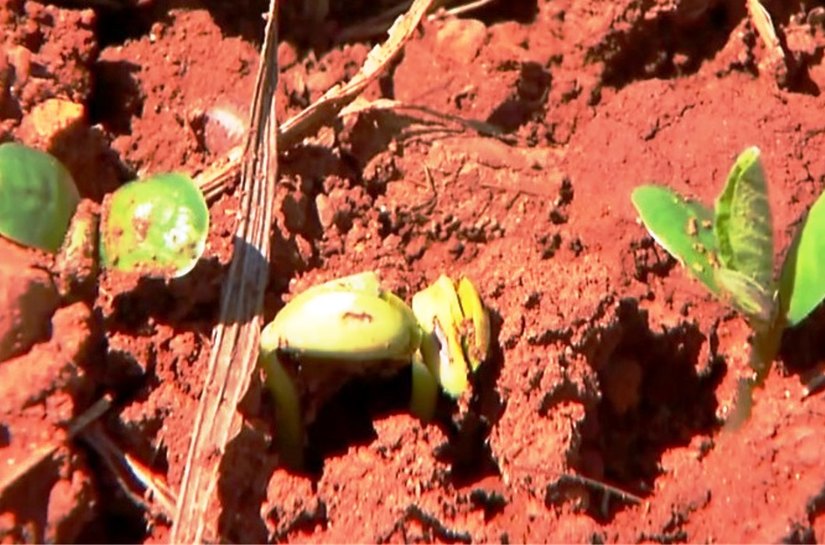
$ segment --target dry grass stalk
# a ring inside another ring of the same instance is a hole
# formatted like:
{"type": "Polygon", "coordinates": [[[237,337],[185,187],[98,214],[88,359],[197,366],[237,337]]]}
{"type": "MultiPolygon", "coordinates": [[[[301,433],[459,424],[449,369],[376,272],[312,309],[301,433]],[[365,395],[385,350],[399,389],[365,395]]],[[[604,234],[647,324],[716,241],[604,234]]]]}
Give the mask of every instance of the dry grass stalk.
{"type": "Polygon", "coordinates": [[[240,185],[242,218],[236,233],[232,262],[223,286],[219,322],[214,329],[205,385],[200,398],[170,538],[170,543],[201,543],[207,535],[218,535],[217,518],[208,511],[215,498],[220,465],[226,446],[240,429],[241,418],[236,409],[247,390],[257,363],[258,345],[262,316],[263,297],[268,277],[271,231],[277,174],[278,127],[275,112],[275,98],[278,76],[277,53],[277,0],[271,0],[251,111],[250,126],[241,162],[240,185]]]}
{"type": "Polygon", "coordinates": [[[48,443],[32,449],[25,459],[8,466],[9,471],[0,474],[0,497],[21,478],[41,463],[52,456],[57,449],[67,441],[72,439],[86,427],[108,411],[112,403],[111,397],[106,395],[73,420],[65,431],[57,432],[48,443]]]}
{"type": "MultiPolygon", "coordinates": [[[[281,151],[288,150],[316,132],[323,126],[333,123],[341,111],[358,97],[366,87],[384,73],[420,24],[425,14],[429,12],[435,0],[416,0],[410,7],[409,11],[397,20],[390,30],[388,38],[385,42],[374,47],[368,56],[358,74],[344,85],[339,84],[334,86],[315,102],[279,126],[278,133],[278,144],[281,151]]],[[[213,199],[233,184],[240,169],[239,148],[234,148],[218,166],[197,176],[196,180],[209,199],[213,199]]]]}
{"type": "MultiPolygon", "coordinates": [[[[212,345],[204,390],[201,395],[170,538],[171,543],[202,543],[205,535],[220,535],[216,517],[209,513],[209,505],[214,502],[220,464],[227,444],[240,430],[241,418],[236,409],[247,389],[256,366],[261,322],[262,301],[268,273],[270,230],[273,212],[278,150],[291,147],[332,120],[387,68],[413,34],[434,0],[416,0],[407,13],[394,24],[385,43],[372,49],[360,72],[345,85],[336,85],[311,106],[278,128],[275,118],[274,102],[278,71],[277,65],[276,0],[271,1],[252,110],[251,125],[241,164],[242,221],[238,229],[232,263],[223,290],[220,321],[213,332],[212,345]]],[[[228,168],[222,173],[223,179],[231,179],[228,168]]]]}

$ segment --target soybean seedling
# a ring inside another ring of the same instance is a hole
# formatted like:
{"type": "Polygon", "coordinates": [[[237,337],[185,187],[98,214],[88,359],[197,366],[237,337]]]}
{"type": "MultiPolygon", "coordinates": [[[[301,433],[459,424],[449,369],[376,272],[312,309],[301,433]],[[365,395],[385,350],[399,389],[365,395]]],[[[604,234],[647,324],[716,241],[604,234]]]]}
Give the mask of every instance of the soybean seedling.
{"type": "Polygon", "coordinates": [[[451,397],[460,397],[469,387],[469,376],[487,357],[490,339],[489,316],[474,285],[466,277],[455,282],[443,274],[430,286],[414,295],[411,309],[398,296],[382,288],[377,274],[370,271],[342,278],[312,287],[293,298],[264,329],[261,336],[259,361],[266,373],[266,381],[275,402],[278,442],[281,455],[286,464],[294,468],[303,467],[304,425],[311,416],[305,417],[304,392],[312,394],[316,404],[351,376],[369,373],[385,375],[410,367],[412,374],[411,411],[426,422],[434,416],[439,387],[451,397]]]}
{"type": "Polygon", "coordinates": [[[146,272],[151,275],[178,277],[187,274],[195,265],[204,251],[209,225],[209,211],[201,191],[189,177],[179,173],[166,173],[127,183],[116,190],[111,197],[101,225],[101,258],[105,267],[128,271],[146,272]]]}
{"type": "MultiPolygon", "coordinates": [[[[189,177],[173,172],[123,184],[108,199],[108,207],[104,207],[100,245],[103,264],[106,268],[139,272],[152,276],[182,276],[192,269],[204,251],[209,224],[208,207],[201,191],[189,177]]],[[[0,144],[0,235],[25,246],[38,248],[53,253],[95,255],[86,249],[98,237],[97,222],[86,218],[72,221],[80,201],[79,193],[70,173],[56,158],[47,153],[16,143],[0,144]]]]}
{"type": "Polygon", "coordinates": [[[820,236],[825,228],[825,200],[820,196],[812,207],[788,250],[778,281],[773,276],[774,247],[772,217],[767,195],[767,186],[759,149],[751,146],[739,155],[712,210],[693,200],[688,200],[670,189],[654,185],[639,186],[633,191],[632,200],[645,226],[655,240],[680,262],[694,277],[745,317],[753,331],[749,364],[755,372],[752,378],[740,384],[739,414],[734,415],[734,422],[748,417],[752,387],[763,383],[778,352],[783,329],[799,324],[825,299],[825,237],[820,236]]]}
{"type": "Polygon", "coordinates": [[[78,191],[70,173],[57,159],[47,153],[15,143],[11,142],[0,145],[0,235],[25,246],[38,248],[53,253],[59,249],[64,239],[71,219],[80,200],[78,191]]]}

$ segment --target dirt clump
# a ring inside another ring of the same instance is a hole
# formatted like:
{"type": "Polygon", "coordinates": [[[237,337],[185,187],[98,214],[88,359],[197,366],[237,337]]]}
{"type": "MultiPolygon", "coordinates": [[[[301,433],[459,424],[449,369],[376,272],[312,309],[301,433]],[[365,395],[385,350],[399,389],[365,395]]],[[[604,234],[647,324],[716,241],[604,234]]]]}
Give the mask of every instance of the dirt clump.
{"type": "MultiPolygon", "coordinates": [[[[761,147],[769,185],[777,248],[786,248],[796,227],[825,184],[823,82],[825,35],[815,8],[804,2],[764,2],[781,34],[788,61],[787,78],[778,80],[743,2],[614,1],[604,2],[538,1],[498,3],[460,17],[438,15],[424,22],[394,68],[364,92],[364,100],[387,99],[343,117],[293,148],[282,151],[264,318],[269,321],[291,297],[315,283],[365,270],[378,270],[386,286],[407,301],[441,274],[470,276],[492,313],[493,354],[473,378],[473,394],[458,405],[444,397],[434,423],[423,424],[408,414],[409,376],[350,382],[325,404],[308,431],[308,471],[291,473],[279,464],[271,399],[257,374],[241,409],[245,424],[224,452],[216,498],[209,512],[223,541],[576,542],[825,541],[822,395],[803,396],[803,379],[821,368],[822,311],[788,334],[776,369],[757,393],[752,421],[735,434],[723,430],[740,378],[748,375],[748,324],[702,290],[651,238],[637,220],[629,195],[641,183],[658,182],[710,205],[736,155],[750,144],[761,147]]],[[[0,137],[48,148],[68,164],[85,199],[99,203],[114,187],[140,175],[176,169],[196,175],[242,139],[258,58],[261,5],[240,2],[229,17],[217,3],[150,1],[118,10],[73,8],[12,0],[0,5],[0,137]],[[38,121],[56,104],[81,106],[83,113],[42,132],[38,121]]],[[[210,204],[211,223],[205,256],[189,275],[169,282],[103,272],[93,288],[70,300],[58,297],[48,271],[5,256],[0,264],[0,314],[10,358],[0,363],[0,460],[23,460],[31,450],[67,436],[68,423],[107,391],[119,400],[99,425],[176,494],[183,473],[239,215],[239,196],[229,190],[210,204]],[[19,303],[38,294],[39,304],[19,303]]],[[[84,441],[66,439],[42,464],[20,476],[0,497],[0,536],[12,541],[168,541],[169,515],[127,498],[113,474],[84,441]]],[[[338,44],[333,38],[374,13],[353,2],[345,16],[334,1],[319,27],[331,33],[311,40],[305,28],[283,27],[277,113],[283,121],[358,71],[372,45],[366,38],[338,44]]]]}

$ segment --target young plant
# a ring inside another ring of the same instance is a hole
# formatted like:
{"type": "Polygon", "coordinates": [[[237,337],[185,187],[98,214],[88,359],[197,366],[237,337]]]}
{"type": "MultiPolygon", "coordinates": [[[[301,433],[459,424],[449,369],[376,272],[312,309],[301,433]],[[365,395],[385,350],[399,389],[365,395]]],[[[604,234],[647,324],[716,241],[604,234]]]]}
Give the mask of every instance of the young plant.
{"type": "Polygon", "coordinates": [[[0,235],[25,246],[34,247],[53,253],[58,251],[66,234],[70,220],[80,200],[78,191],[70,173],[57,159],[47,153],[18,144],[9,142],[0,145],[0,235]]]}
{"type": "Polygon", "coordinates": [[[105,206],[101,228],[101,256],[104,267],[126,271],[135,271],[152,275],[180,277],[192,270],[204,251],[209,225],[209,211],[201,191],[189,177],[179,173],[166,173],[124,184],[113,193],[105,206]]]}
{"type": "Polygon", "coordinates": [[[767,186],[758,147],[750,147],[739,155],[712,210],[695,201],[686,199],[669,189],[651,184],[633,190],[632,201],[647,229],[656,241],[662,246],[712,292],[745,316],[753,331],[750,364],[755,373],[752,379],[740,385],[740,410],[745,412],[733,418],[746,418],[753,386],[762,384],[777,354],[784,328],[797,325],[814,310],[825,297],[825,236],[825,200],[820,196],[811,209],[787,253],[778,281],[773,276],[774,247],[772,217],[767,195],[767,186]]]}
{"type": "Polygon", "coordinates": [[[473,284],[464,277],[457,283],[443,275],[432,285],[414,296],[412,309],[394,294],[382,288],[375,272],[364,272],[312,287],[292,299],[263,330],[260,342],[260,362],[275,403],[279,449],[285,463],[296,469],[303,465],[304,423],[312,417],[311,410],[350,377],[359,374],[392,374],[407,366],[412,370],[411,411],[424,421],[433,418],[437,402],[439,385],[450,397],[458,397],[469,388],[468,373],[474,371],[487,356],[490,335],[488,314],[473,284]]]}
{"type": "MultiPolygon", "coordinates": [[[[101,255],[104,266],[126,271],[139,271],[150,275],[179,277],[189,272],[203,253],[209,225],[209,211],[202,192],[190,178],[181,174],[157,174],[145,180],[127,183],[116,190],[107,200],[101,227],[101,255]]],[[[52,155],[15,143],[5,143],[0,146],[0,235],[26,246],[38,248],[62,255],[95,255],[88,247],[94,247],[97,236],[97,223],[90,218],[84,218],[75,225],[71,222],[80,201],[79,193],[68,170],[52,155]]]]}

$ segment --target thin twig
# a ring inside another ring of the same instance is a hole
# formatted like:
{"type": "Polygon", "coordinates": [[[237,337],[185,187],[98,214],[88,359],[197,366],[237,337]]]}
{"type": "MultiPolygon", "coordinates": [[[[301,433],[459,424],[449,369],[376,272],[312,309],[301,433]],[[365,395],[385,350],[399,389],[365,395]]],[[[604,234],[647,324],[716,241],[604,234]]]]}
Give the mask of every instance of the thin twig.
{"type": "Polygon", "coordinates": [[[608,484],[603,482],[580,475],[572,474],[564,474],[559,477],[557,484],[570,483],[583,485],[607,494],[615,496],[625,502],[638,505],[645,501],[641,497],[614,486],[608,484]]]}
{"type": "Polygon", "coordinates": [[[415,0],[406,14],[398,18],[389,31],[389,35],[386,41],[370,51],[359,73],[344,85],[339,84],[334,86],[312,105],[283,123],[279,136],[279,143],[283,149],[289,149],[308,135],[313,134],[322,126],[333,121],[341,110],[350,103],[387,68],[400,52],[432,5],[435,0],[415,0]]]}
{"type": "Polygon", "coordinates": [[[121,449],[102,429],[99,424],[89,427],[81,436],[84,441],[92,447],[114,476],[120,485],[123,492],[136,504],[142,507],[148,512],[156,516],[160,515],[167,521],[172,522],[176,507],[176,495],[165,482],[162,476],[155,473],[141,462],[121,449]]]}
{"type": "MultiPolygon", "coordinates": [[[[387,532],[382,535],[377,536],[376,542],[383,543],[390,541],[392,536],[397,532],[401,533],[401,537],[404,542],[410,542],[410,536],[407,535],[407,526],[410,521],[414,521],[426,531],[432,532],[441,541],[451,543],[473,543],[473,537],[469,532],[456,530],[449,527],[436,516],[429,513],[416,504],[410,504],[387,532]]],[[[435,540],[428,536],[424,538],[434,542],[435,540]]]]}
{"type": "MultiPolygon", "coordinates": [[[[249,131],[241,165],[242,220],[237,233],[232,262],[223,292],[219,325],[213,330],[212,347],[205,382],[193,428],[193,433],[177,504],[177,514],[170,533],[170,543],[201,543],[205,534],[219,535],[216,516],[209,516],[208,508],[215,495],[220,464],[228,442],[240,429],[241,419],[236,409],[249,384],[256,365],[263,295],[268,273],[270,227],[273,213],[278,149],[290,147],[332,120],[387,68],[413,34],[434,0],[415,0],[409,11],[394,24],[385,43],[370,50],[360,72],[345,85],[336,85],[312,105],[278,128],[275,118],[274,100],[277,78],[276,0],[271,0],[249,131]]],[[[230,179],[234,167],[227,167],[224,179],[230,179]]]]}
{"type": "Polygon", "coordinates": [[[431,15],[430,19],[437,17],[450,16],[455,17],[466,14],[484,7],[498,0],[477,0],[454,7],[443,11],[442,13],[431,15]]]}
{"type": "Polygon", "coordinates": [[[236,234],[232,261],[223,289],[219,322],[213,331],[212,344],[204,388],[201,394],[177,505],[176,515],[170,534],[170,543],[202,543],[205,535],[220,535],[217,525],[218,517],[208,511],[215,498],[220,466],[227,444],[240,430],[241,418],[236,409],[247,390],[256,366],[264,293],[268,277],[270,249],[270,230],[272,223],[277,175],[278,128],[275,112],[275,100],[278,76],[277,53],[277,0],[270,0],[268,17],[251,111],[250,125],[241,166],[241,202],[242,218],[236,234]]]}
{"type": "MultiPolygon", "coordinates": [[[[290,149],[323,126],[333,123],[342,110],[356,99],[364,89],[384,72],[406,43],[431,7],[435,0],[416,0],[405,15],[399,18],[390,30],[390,35],[384,43],[373,48],[364,63],[360,72],[346,84],[334,86],[311,105],[282,124],[278,128],[278,145],[281,152],[290,149]]],[[[237,178],[240,167],[241,149],[238,147],[231,150],[219,166],[197,176],[196,180],[210,201],[232,185],[237,178]]],[[[462,120],[480,132],[495,132],[494,128],[488,127],[483,122],[462,120]]],[[[425,111],[433,115],[435,113],[420,107],[410,107],[425,111]]]]}
{"type": "Polygon", "coordinates": [[[821,372],[806,382],[803,388],[802,395],[803,399],[807,398],[825,389],[825,372],[821,372]]]}
{"type": "Polygon", "coordinates": [[[378,99],[372,101],[358,100],[349,105],[339,113],[339,117],[345,117],[370,111],[391,111],[397,115],[425,123],[433,123],[425,118],[428,117],[445,126],[450,123],[454,124],[465,130],[471,130],[485,136],[489,136],[512,142],[513,139],[504,134],[500,128],[490,123],[437,111],[425,106],[407,103],[389,99],[378,99]]]}
{"type": "Polygon", "coordinates": [[[213,202],[218,197],[230,189],[236,183],[240,169],[240,163],[243,152],[243,146],[238,146],[231,149],[225,158],[199,174],[194,178],[208,202],[213,202]]]}
{"type": "Polygon", "coordinates": [[[769,13],[759,0],[747,0],[747,5],[750,18],[755,28],[757,33],[765,44],[767,56],[763,64],[767,65],[771,70],[779,86],[783,86],[787,83],[788,69],[787,61],[785,54],[775,30],[774,25],[769,13]]]}
{"type": "Polygon", "coordinates": [[[25,459],[12,465],[9,472],[0,475],[0,498],[15,483],[35,467],[51,456],[62,445],[73,438],[88,425],[102,416],[111,407],[112,401],[111,397],[107,394],[75,418],[69,425],[64,434],[56,433],[50,442],[30,451],[25,459]]]}

